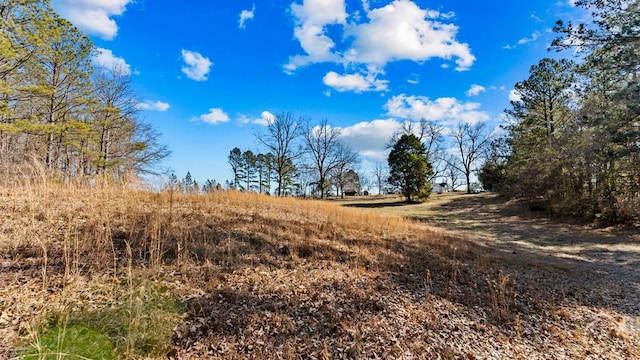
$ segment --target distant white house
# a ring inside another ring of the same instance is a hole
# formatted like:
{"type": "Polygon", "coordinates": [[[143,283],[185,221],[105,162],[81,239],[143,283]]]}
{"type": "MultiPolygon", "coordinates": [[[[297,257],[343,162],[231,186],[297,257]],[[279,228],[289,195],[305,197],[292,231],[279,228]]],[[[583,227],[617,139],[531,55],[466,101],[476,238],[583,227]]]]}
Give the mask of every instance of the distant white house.
{"type": "Polygon", "coordinates": [[[450,186],[445,182],[438,183],[434,182],[431,182],[432,193],[436,193],[440,194],[446,192],[450,192],[451,190],[450,186]]]}

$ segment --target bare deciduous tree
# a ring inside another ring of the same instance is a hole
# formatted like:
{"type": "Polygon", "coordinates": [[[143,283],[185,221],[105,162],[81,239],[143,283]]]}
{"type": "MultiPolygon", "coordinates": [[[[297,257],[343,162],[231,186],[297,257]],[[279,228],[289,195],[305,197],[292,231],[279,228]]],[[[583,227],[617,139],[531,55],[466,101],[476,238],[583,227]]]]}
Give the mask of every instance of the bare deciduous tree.
{"type": "Polygon", "coordinates": [[[340,138],[341,132],[339,128],[331,127],[325,118],[317,125],[311,125],[308,120],[303,129],[302,133],[305,143],[306,154],[309,156],[310,168],[317,173],[317,187],[320,192],[320,197],[324,199],[326,191],[330,187],[329,177],[333,170],[340,164],[341,160],[339,156],[342,145],[340,138]]]}
{"type": "Polygon", "coordinates": [[[349,179],[347,175],[350,170],[353,171],[353,168],[358,164],[359,160],[359,155],[344,143],[341,143],[336,152],[338,161],[332,172],[332,177],[333,181],[337,188],[342,194],[344,197],[344,186],[348,183],[349,179]]]}
{"type": "Polygon", "coordinates": [[[274,156],[274,169],[278,186],[277,191],[278,196],[283,195],[287,179],[291,178],[295,172],[294,160],[300,157],[302,153],[296,143],[301,134],[301,130],[300,123],[294,117],[292,113],[287,112],[277,114],[270,120],[266,128],[266,133],[256,134],[257,140],[265,146],[274,156]]]}
{"type": "Polygon", "coordinates": [[[457,157],[455,162],[451,162],[464,174],[466,182],[467,193],[472,193],[470,177],[475,165],[481,159],[485,156],[485,151],[490,144],[491,135],[486,132],[484,123],[477,123],[473,125],[468,123],[459,123],[453,130],[451,134],[457,151],[457,157]]]}
{"type": "Polygon", "coordinates": [[[386,181],[386,179],[388,176],[388,172],[387,167],[383,164],[379,162],[378,161],[375,165],[374,170],[374,177],[375,177],[378,189],[378,194],[381,195],[386,181]]]}

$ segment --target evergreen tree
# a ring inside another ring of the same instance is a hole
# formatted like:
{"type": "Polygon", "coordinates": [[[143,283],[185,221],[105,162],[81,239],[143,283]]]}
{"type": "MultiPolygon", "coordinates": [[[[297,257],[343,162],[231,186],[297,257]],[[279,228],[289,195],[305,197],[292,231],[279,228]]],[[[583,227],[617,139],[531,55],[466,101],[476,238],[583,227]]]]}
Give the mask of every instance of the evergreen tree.
{"type": "Polygon", "coordinates": [[[183,186],[183,191],[186,193],[193,193],[194,191],[194,181],[192,178],[192,176],[189,171],[188,171],[185,177],[182,182],[183,186]]]}
{"type": "Polygon", "coordinates": [[[219,185],[216,181],[211,179],[207,179],[202,187],[202,191],[205,192],[212,192],[218,190],[218,185],[219,185]]]}
{"type": "Polygon", "coordinates": [[[425,200],[431,194],[431,188],[428,182],[428,178],[432,172],[431,166],[429,162],[424,144],[420,141],[418,137],[412,134],[403,134],[395,142],[388,157],[388,163],[390,172],[388,182],[400,190],[403,196],[405,196],[408,202],[425,200]]]}
{"type": "Polygon", "coordinates": [[[130,174],[153,171],[156,165],[169,154],[167,148],[157,142],[158,134],[147,124],[140,122],[134,115],[137,103],[128,83],[128,77],[116,76],[114,71],[108,77],[92,76],[94,70],[91,60],[94,53],[94,45],[85,34],[55,13],[46,0],[23,0],[19,1],[1,1],[0,6],[0,165],[5,178],[19,175],[17,169],[34,155],[49,170],[65,180],[106,173],[120,179],[130,174]]]}
{"type": "Polygon", "coordinates": [[[178,178],[175,173],[171,173],[169,176],[168,183],[169,188],[173,191],[175,191],[179,190],[179,182],[178,178]]]}
{"type": "MultiPolygon", "coordinates": [[[[239,184],[240,180],[243,176],[243,159],[242,152],[237,146],[230,151],[228,158],[228,163],[230,164],[234,177],[230,187],[235,188],[233,189],[238,189],[240,185],[239,184]]],[[[229,186],[226,187],[229,188],[229,186]]]]}
{"type": "Polygon", "coordinates": [[[575,120],[571,125],[572,136],[567,136],[564,157],[568,161],[565,167],[570,175],[556,193],[561,196],[560,203],[572,213],[589,213],[611,221],[630,221],[640,217],[640,199],[636,196],[640,185],[640,128],[638,120],[640,116],[640,62],[637,57],[640,50],[640,3],[636,1],[620,0],[613,1],[581,0],[575,4],[591,12],[590,22],[577,24],[558,22],[555,30],[562,35],[552,43],[558,50],[570,48],[577,51],[584,60],[577,70],[581,77],[577,87],[579,95],[575,120]],[[573,203],[568,199],[576,199],[573,203]]]}
{"type": "Polygon", "coordinates": [[[245,190],[249,191],[255,188],[254,184],[256,181],[255,177],[257,172],[256,165],[256,157],[252,151],[248,150],[242,154],[242,164],[243,168],[242,172],[244,175],[243,179],[245,183],[245,190]]]}

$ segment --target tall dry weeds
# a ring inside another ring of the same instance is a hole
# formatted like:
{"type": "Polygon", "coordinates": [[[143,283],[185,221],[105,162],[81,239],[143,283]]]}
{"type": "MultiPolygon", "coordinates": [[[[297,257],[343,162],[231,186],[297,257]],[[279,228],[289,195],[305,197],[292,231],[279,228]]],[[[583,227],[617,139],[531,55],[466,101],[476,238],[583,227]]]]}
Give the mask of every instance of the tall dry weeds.
{"type": "Polygon", "coordinates": [[[544,284],[527,284],[515,273],[531,268],[509,254],[478,247],[457,234],[432,229],[399,217],[322,201],[272,197],[258,194],[223,191],[204,194],[185,194],[171,191],[157,192],[98,180],[89,185],[34,181],[0,187],[0,212],[6,219],[0,226],[0,246],[11,265],[22,270],[0,274],[0,282],[11,284],[14,278],[26,285],[0,290],[2,314],[11,314],[10,325],[1,331],[10,346],[16,346],[27,333],[23,330],[41,314],[59,313],[57,304],[68,304],[70,299],[101,310],[87,315],[87,309],[68,308],[71,315],[106,328],[104,314],[112,315],[124,310],[125,318],[114,316],[126,329],[125,342],[116,344],[126,359],[140,356],[147,338],[140,333],[167,331],[162,326],[177,320],[174,313],[158,319],[145,312],[150,302],[163,303],[167,291],[184,300],[185,317],[173,334],[173,353],[180,354],[190,348],[207,358],[212,351],[220,358],[283,357],[294,352],[313,357],[399,357],[408,354],[426,354],[462,357],[481,355],[461,344],[447,345],[443,334],[456,334],[464,329],[468,343],[491,336],[506,337],[532,352],[535,347],[533,319],[540,319],[547,309],[540,305],[535,316],[522,312],[529,304],[520,299],[540,303],[540,296],[517,296],[516,291],[544,291],[544,284]],[[221,348],[196,350],[208,343],[220,344],[221,348]],[[496,271],[497,265],[510,267],[509,271],[496,271]],[[32,296],[21,304],[15,298],[32,296]],[[108,297],[106,287],[118,295],[108,297]]]}

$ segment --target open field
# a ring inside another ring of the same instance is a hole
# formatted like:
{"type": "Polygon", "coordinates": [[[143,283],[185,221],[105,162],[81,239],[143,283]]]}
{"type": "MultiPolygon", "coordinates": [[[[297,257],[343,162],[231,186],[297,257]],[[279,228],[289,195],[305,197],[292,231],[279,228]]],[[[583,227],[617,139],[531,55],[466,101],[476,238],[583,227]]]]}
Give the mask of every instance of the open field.
{"type": "Polygon", "coordinates": [[[638,236],[631,231],[599,230],[559,223],[515,211],[490,194],[455,198],[438,197],[424,205],[396,206],[369,205],[370,209],[341,207],[341,201],[324,202],[226,192],[198,195],[148,192],[121,187],[78,188],[42,185],[0,189],[0,322],[0,357],[71,351],[59,334],[82,341],[82,334],[99,334],[120,358],[346,358],[422,358],[623,359],[640,357],[638,286],[638,236]],[[508,223],[520,226],[509,231],[508,223]],[[421,221],[408,220],[406,214],[421,221]]]}
{"type": "Polygon", "coordinates": [[[403,216],[439,228],[447,229],[479,245],[528,257],[538,257],[542,263],[547,263],[553,266],[569,266],[577,272],[571,277],[557,280],[567,280],[566,288],[583,286],[591,289],[586,292],[593,302],[600,297],[607,297],[606,306],[617,308],[628,315],[627,320],[639,326],[640,322],[640,274],[637,270],[640,265],[640,230],[639,226],[597,227],[592,224],[581,224],[549,218],[544,212],[530,210],[526,205],[513,201],[508,201],[493,193],[468,194],[462,193],[435,194],[424,204],[403,204],[400,198],[391,198],[369,201],[364,198],[349,200],[344,203],[348,206],[366,208],[381,212],[403,216]]]}

